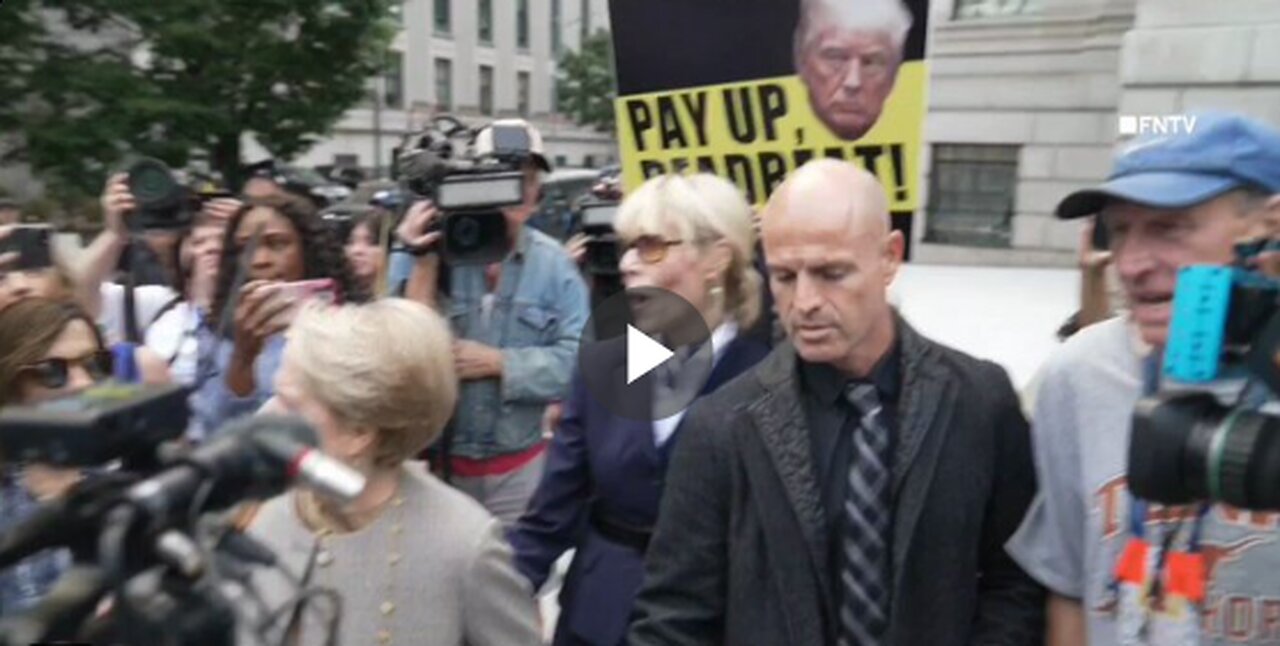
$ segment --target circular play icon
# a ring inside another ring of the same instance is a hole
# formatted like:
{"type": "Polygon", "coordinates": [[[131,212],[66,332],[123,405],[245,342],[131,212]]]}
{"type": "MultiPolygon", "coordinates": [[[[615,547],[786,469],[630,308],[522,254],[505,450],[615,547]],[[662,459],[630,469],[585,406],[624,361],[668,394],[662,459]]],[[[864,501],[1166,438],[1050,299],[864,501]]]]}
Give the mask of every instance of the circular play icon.
{"type": "Polygon", "coordinates": [[[702,391],[711,373],[714,354],[707,325],[695,306],[673,293],[659,288],[644,287],[624,290],[607,298],[594,308],[579,348],[578,363],[588,393],[610,412],[628,419],[650,421],[667,418],[685,409],[702,391]]]}

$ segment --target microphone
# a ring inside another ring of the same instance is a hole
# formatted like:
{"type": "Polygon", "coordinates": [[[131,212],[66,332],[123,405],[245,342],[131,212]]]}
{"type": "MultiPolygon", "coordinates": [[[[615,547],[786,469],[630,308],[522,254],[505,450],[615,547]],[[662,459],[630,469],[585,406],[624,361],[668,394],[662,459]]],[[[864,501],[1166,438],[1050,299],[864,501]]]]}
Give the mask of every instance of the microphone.
{"type": "Polygon", "coordinates": [[[208,486],[207,498],[201,502],[199,512],[219,510],[249,499],[266,499],[281,493],[295,482],[310,487],[319,493],[346,501],[353,500],[364,488],[364,477],[359,473],[317,450],[318,439],[314,431],[297,416],[259,415],[234,421],[222,429],[211,441],[197,448],[164,471],[131,487],[125,498],[150,516],[154,526],[167,526],[189,511],[202,487],[208,486]]]}

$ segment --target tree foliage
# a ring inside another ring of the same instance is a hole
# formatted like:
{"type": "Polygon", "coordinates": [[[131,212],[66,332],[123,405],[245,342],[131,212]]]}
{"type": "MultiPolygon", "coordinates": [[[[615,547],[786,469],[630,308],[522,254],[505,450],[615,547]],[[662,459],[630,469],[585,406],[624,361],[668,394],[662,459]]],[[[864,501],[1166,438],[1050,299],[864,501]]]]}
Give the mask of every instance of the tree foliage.
{"type": "Polygon", "coordinates": [[[393,30],[388,0],[7,0],[0,10],[0,133],[16,133],[0,140],[4,161],[29,162],[37,175],[59,188],[95,194],[108,171],[132,155],[153,156],[180,167],[192,152],[204,150],[212,166],[232,182],[239,178],[242,136],[250,133],[272,154],[286,159],[306,150],[366,95],[366,80],[379,72],[393,30]]]}
{"type": "Polygon", "coordinates": [[[613,130],[615,121],[614,104],[616,89],[612,40],[608,31],[600,30],[586,39],[579,50],[566,52],[561,58],[557,83],[557,110],[572,117],[579,124],[592,126],[601,131],[613,130]]]}

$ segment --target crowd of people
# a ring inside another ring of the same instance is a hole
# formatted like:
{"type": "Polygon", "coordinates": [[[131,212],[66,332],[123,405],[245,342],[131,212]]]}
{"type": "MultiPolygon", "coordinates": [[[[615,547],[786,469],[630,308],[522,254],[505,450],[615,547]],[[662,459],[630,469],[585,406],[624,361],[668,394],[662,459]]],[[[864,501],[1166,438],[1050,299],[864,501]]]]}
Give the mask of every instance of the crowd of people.
{"type": "MultiPolygon", "coordinates": [[[[59,251],[51,268],[16,270],[12,254],[0,255],[0,406],[32,405],[110,379],[187,385],[192,413],[186,441],[205,443],[229,420],[261,411],[298,415],[317,431],[322,450],[366,477],[357,498],[340,503],[303,488],[238,512],[244,526],[305,583],[337,589],[342,597],[338,644],[539,644],[545,632],[559,645],[670,644],[1263,644],[1280,640],[1280,543],[1274,516],[1215,505],[1166,509],[1132,497],[1124,484],[1130,419],[1139,397],[1156,391],[1177,271],[1193,263],[1231,264],[1240,240],[1274,238],[1280,218],[1280,131],[1236,114],[1208,113],[1193,133],[1141,140],[1120,149],[1107,183],[1063,198],[1059,218],[1088,217],[1110,235],[1108,250],[1083,249],[1084,303],[1029,393],[1017,393],[1002,367],[928,340],[895,311],[886,293],[903,261],[905,239],[891,227],[884,189],[866,170],[839,160],[815,160],[794,171],[756,212],[733,183],[708,174],[655,176],[624,195],[615,222],[623,286],[665,289],[690,303],[711,331],[712,373],[691,406],[652,421],[623,417],[597,400],[577,359],[593,296],[572,249],[526,224],[538,205],[540,177],[551,168],[530,125],[521,204],[503,208],[509,252],[495,264],[449,265],[439,254],[441,212],[426,200],[411,205],[398,223],[381,211],[332,228],[309,202],[258,176],[234,199],[215,199],[153,255],[168,270],[166,285],[123,287],[116,270],[152,241],[130,225],[135,205],[124,175],[108,178],[102,200],[105,230],[77,256],[59,251]],[[556,626],[543,626],[536,600],[571,551],[556,626]],[[1117,273],[1124,301],[1108,319],[1105,271],[1117,273]],[[322,280],[323,303],[283,286],[322,280]]],[[[240,608],[243,639],[326,644],[334,605],[316,602],[281,618],[262,613],[292,599],[293,583],[273,570],[254,575],[261,598],[240,608]]],[[[0,518],[8,528],[76,485],[81,471],[12,461],[0,469],[0,518]]],[[[0,615],[32,607],[70,563],[66,550],[48,550],[0,574],[0,615]]],[[[606,338],[587,346],[595,362],[625,366],[623,346],[606,338]]],[[[12,204],[0,237],[12,234],[12,204]]],[[[656,385],[639,396],[661,398],[656,385]]]]}

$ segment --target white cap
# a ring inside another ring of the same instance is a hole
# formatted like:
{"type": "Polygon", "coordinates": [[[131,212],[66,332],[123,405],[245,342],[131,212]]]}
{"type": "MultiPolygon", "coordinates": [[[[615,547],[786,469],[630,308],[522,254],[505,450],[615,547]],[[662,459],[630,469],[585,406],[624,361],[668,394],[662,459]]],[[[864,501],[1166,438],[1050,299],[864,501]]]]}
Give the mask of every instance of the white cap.
{"type": "Polygon", "coordinates": [[[542,135],[537,129],[523,119],[500,119],[486,126],[477,134],[474,145],[474,151],[477,156],[483,156],[495,153],[493,134],[494,127],[510,127],[522,129],[527,135],[529,142],[528,152],[535,163],[545,172],[551,172],[551,166],[545,155],[542,135]]]}

